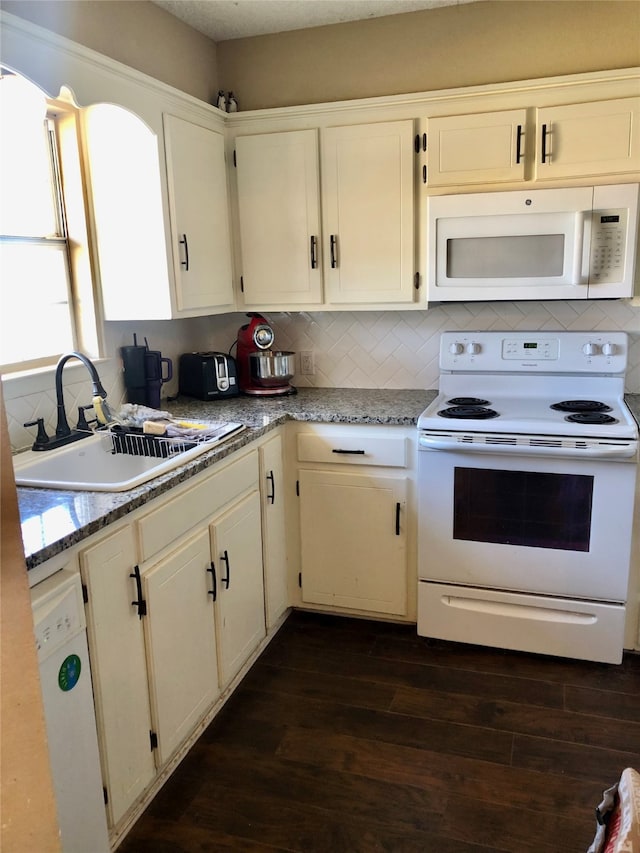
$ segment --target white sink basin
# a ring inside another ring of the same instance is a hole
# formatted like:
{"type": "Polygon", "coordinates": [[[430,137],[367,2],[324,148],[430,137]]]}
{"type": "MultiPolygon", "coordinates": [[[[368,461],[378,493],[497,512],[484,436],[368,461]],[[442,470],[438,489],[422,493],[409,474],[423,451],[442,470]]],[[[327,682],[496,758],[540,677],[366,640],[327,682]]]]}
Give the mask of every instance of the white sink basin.
{"type": "Polygon", "coordinates": [[[108,434],[97,434],[58,449],[47,451],[27,451],[13,457],[13,461],[16,485],[78,491],[125,491],[140,485],[185,463],[210,449],[222,440],[244,428],[239,424],[227,424],[228,428],[214,439],[203,441],[190,448],[163,458],[110,452],[108,434]]]}

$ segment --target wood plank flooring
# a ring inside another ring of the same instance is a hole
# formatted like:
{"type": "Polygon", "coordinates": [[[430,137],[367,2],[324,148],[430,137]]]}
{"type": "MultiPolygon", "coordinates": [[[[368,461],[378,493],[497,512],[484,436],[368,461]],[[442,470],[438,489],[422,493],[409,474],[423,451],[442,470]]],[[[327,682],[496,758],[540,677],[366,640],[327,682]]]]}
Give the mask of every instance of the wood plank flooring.
{"type": "Polygon", "coordinates": [[[640,767],[640,655],[628,655],[619,667],[419,639],[413,627],[294,611],[233,696],[119,847],[120,853],[193,853],[293,851],[300,853],[482,853],[501,850],[510,853],[585,853],[595,831],[594,807],[626,766],[640,767]]]}

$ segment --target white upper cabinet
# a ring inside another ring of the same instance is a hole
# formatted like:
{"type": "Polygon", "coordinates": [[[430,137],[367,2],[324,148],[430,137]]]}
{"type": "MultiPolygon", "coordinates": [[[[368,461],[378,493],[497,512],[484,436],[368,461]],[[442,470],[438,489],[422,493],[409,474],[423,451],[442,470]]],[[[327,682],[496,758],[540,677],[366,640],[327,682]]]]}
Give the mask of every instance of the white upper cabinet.
{"type": "Polygon", "coordinates": [[[339,304],[360,303],[410,303],[414,301],[415,258],[414,253],[414,177],[413,120],[328,128],[322,131],[322,188],[324,219],[324,252],[328,302],[339,304]]]}
{"type": "Polygon", "coordinates": [[[138,116],[120,107],[108,104],[99,104],[82,111],[88,166],[88,173],[100,286],[105,319],[113,320],[169,318],[172,313],[170,258],[166,237],[163,210],[160,140],[138,116]]]}
{"type": "Polygon", "coordinates": [[[524,180],[526,109],[490,113],[437,117],[429,120],[427,141],[428,161],[427,181],[430,186],[439,186],[457,184],[517,181],[524,180]]]}
{"type": "Polygon", "coordinates": [[[237,184],[242,286],[245,307],[281,307],[411,303],[415,300],[413,120],[323,128],[319,150],[316,129],[236,137],[237,184]]]}
{"type": "Polygon", "coordinates": [[[537,125],[539,137],[536,177],[541,180],[557,178],[591,176],[631,172],[640,169],[640,97],[545,108],[537,110],[537,125]]]}
{"type": "Polygon", "coordinates": [[[241,275],[245,306],[266,306],[278,304],[319,305],[322,301],[322,276],[320,264],[320,210],[317,130],[303,130],[289,132],[243,136],[236,139],[236,165],[240,239],[242,259],[241,275]]]}
{"type": "Polygon", "coordinates": [[[569,179],[630,173],[640,169],[640,98],[623,98],[611,100],[538,108],[437,117],[428,119],[427,152],[427,184],[432,187],[540,180],[569,179]]]}
{"type": "Polygon", "coordinates": [[[232,307],[234,303],[226,174],[223,135],[210,129],[166,113],[163,117],[166,155],[177,310],[196,314],[211,313],[211,309],[232,307]]]}
{"type": "Polygon", "coordinates": [[[98,265],[105,320],[167,319],[203,315],[232,309],[234,304],[226,175],[222,134],[172,115],[164,114],[164,139],[152,131],[138,116],[115,105],[99,104],[84,110],[84,124],[98,265]]]}

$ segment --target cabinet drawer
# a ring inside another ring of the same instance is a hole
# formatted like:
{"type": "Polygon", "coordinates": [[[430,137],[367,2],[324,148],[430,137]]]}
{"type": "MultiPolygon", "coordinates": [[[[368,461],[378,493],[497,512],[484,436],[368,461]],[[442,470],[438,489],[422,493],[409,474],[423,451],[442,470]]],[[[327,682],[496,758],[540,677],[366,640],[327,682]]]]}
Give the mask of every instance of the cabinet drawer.
{"type": "Polygon", "coordinates": [[[140,545],[140,555],[143,562],[183,535],[196,524],[210,517],[243,492],[258,486],[258,454],[254,451],[241,459],[218,469],[213,473],[144,517],[137,522],[140,545]]]}
{"type": "Polygon", "coordinates": [[[406,467],[406,440],[404,436],[384,436],[354,435],[347,432],[343,434],[336,433],[330,436],[306,433],[298,434],[297,451],[298,461],[310,462],[398,467],[406,467]]]}

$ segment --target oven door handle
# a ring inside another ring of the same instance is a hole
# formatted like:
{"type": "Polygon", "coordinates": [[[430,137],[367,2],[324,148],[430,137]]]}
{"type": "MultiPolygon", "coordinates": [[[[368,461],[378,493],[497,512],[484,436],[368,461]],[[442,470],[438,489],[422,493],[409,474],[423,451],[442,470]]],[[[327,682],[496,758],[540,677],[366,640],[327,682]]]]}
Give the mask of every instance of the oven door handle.
{"type": "Polygon", "coordinates": [[[420,449],[428,450],[476,453],[487,453],[526,456],[632,459],[638,454],[638,443],[632,440],[626,442],[622,441],[618,443],[593,440],[558,440],[558,444],[542,439],[515,439],[513,443],[491,442],[484,443],[476,439],[467,440],[463,437],[440,436],[420,434],[419,439],[420,449]]]}

